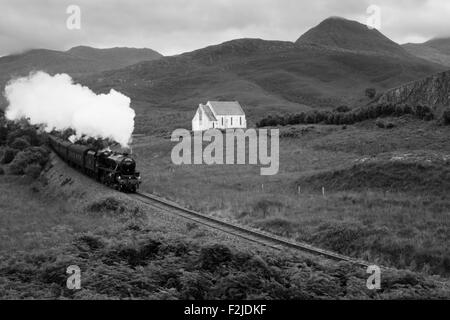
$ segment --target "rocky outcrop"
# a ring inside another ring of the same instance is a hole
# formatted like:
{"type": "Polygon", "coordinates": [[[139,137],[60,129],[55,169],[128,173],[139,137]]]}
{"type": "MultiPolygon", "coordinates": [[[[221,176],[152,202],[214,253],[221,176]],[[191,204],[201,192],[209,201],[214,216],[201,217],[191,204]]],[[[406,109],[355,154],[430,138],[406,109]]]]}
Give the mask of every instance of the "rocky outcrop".
{"type": "Polygon", "coordinates": [[[431,107],[450,106],[450,71],[446,71],[435,75],[394,88],[387,91],[381,96],[378,102],[382,103],[403,104],[403,103],[411,105],[419,104],[426,105],[431,107]]]}

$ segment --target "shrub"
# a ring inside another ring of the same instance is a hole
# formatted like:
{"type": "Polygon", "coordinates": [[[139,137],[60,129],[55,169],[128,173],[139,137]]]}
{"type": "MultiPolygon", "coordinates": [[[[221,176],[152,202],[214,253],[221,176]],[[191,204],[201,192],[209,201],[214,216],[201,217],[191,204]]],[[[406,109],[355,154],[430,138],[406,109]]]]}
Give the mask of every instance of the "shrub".
{"type": "Polygon", "coordinates": [[[345,112],[349,112],[351,110],[348,106],[344,105],[342,105],[338,107],[334,110],[337,112],[343,113],[345,112]]]}
{"type": "MultiPolygon", "coordinates": [[[[285,116],[269,116],[260,120],[257,125],[258,127],[283,125],[308,124],[313,124],[322,123],[333,125],[346,125],[370,119],[375,119],[379,117],[395,116],[398,117],[408,114],[427,121],[432,120],[434,117],[431,107],[419,105],[415,107],[411,107],[407,105],[378,104],[358,108],[351,110],[346,106],[341,106],[330,112],[326,110],[324,111],[311,110],[306,113],[283,115],[285,116]]],[[[450,118],[449,113],[446,117],[450,118]]],[[[393,127],[392,123],[389,127],[393,127]]]]}
{"type": "Polygon", "coordinates": [[[8,144],[10,144],[10,145],[18,138],[26,139],[29,143],[30,144],[34,146],[42,145],[43,143],[35,128],[30,126],[30,127],[23,128],[11,129],[8,135],[7,140],[8,144]]]}
{"type": "Polygon", "coordinates": [[[10,146],[15,149],[22,150],[23,150],[30,146],[30,145],[29,141],[23,138],[15,138],[15,139],[11,144],[10,146]]]}
{"type": "Polygon", "coordinates": [[[382,128],[391,129],[395,127],[395,124],[393,122],[387,121],[381,119],[377,119],[375,123],[379,128],[382,128]]]}
{"type": "Polygon", "coordinates": [[[448,108],[443,112],[442,117],[443,123],[447,125],[450,125],[450,108],[448,108]]]}
{"type": "Polygon", "coordinates": [[[348,113],[344,114],[343,120],[344,124],[353,124],[355,123],[354,114],[352,113],[348,113]]]}
{"type": "Polygon", "coordinates": [[[365,90],[365,94],[368,98],[373,99],[376,95],[377,92],[375,88],[368,88],[365,90]]]}
{"type": "Polygon", "coordinates": [[[7,127],[5,126],[0,122],[0,145],[2,145],[6,143],[8,131],[7,127]]]}
{"type": "Polygon", "coordinates": [[[310,124],[318,123],[316,121],[316,112],[314,111],[308,111],[305,116],[305,123],[310,124]]]}
{"type": "Polygon", "coordinates": [[[385,124],[383,120],[379,119],[378,118],[375,122],[376,126],[380,128],[385,128],[385,124]]]}
{"type": "Polygon", "coordinates": [[[3,175],[5,172],[3,168],[1,166],[0,168],[0,175],[3,175]]]}
{"type": "Polygon", "coordinates": [[[48,154],[49,156],[48,150],[43,147],[31,147],[19,152],[15,157],[10,166],[10,170],[12,174],[21,175],[25,173],[25,170],[29,165],[34,164],[40,165],[42,167],[47,163],[48,159],[48,154]]]}
{"type": "Polygon", "coordinates": [[[217,268],[222,264],[232,261],[232,253],[230,249],[226,246],[221,244],[213,244],[215,245],[203,247],[200,252],[200,259],[201,267],[206,270],[213,271],[217,268]]]}
{"type": "Polygon", "coordinates": [[[34,179],[38,178],[39,177],[42,170],[42,167],[38,164],[30,164],[25,168],[24,173],[28,176],[34,179]]]}
{"type": "Polygon", "coordinates": [[[386,124],[386,127],[387,129],[391,129],[395,127],[395,124],[391,122],[389,122],[386,124]]]}
{"type": "Polygon", "coordinates": [[[107,198],[93,203],[89,205],[88,210],[92,212],[105,212],[109,211],[120,212],[122,213],[125,212],[126,208],[125,204],[124,204],[120,201],[114,198],[110,197],[107,198]]]}
{"type": "Polygon", "coordinates": [[[7,164],[11,163],[14,159],[19,150],[14,149],[9,147],[6,147],[4,151],[3,156],[0,162],[3,164],[7,164]]]}
{"type": "Polygon", "coordinates": [[[15,175],[23,175],[25,172],[25,168],[27,167],[27,163],[23,161],[12,161],[10,167],[10,172],[15,175]]]}

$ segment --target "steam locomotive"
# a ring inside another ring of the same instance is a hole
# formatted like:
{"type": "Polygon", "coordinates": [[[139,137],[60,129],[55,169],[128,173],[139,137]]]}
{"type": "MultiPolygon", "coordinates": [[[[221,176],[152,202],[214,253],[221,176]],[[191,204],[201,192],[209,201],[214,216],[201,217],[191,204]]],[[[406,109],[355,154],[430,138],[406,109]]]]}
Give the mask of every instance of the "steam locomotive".
{"type": "Polygon", "coordinates": [[[141,182],[140,172],[136,172],[136,164],[134,160],[126,154],[117,153],[110,151],[97,151],[87,146],[74,144],[70,143],[52,135],[48,135],[48,140],[50,147],[65,161],[70,165],[82,171],[86,174],[96,179],[102,183],[123,192],[136,192],[141,182]]]}

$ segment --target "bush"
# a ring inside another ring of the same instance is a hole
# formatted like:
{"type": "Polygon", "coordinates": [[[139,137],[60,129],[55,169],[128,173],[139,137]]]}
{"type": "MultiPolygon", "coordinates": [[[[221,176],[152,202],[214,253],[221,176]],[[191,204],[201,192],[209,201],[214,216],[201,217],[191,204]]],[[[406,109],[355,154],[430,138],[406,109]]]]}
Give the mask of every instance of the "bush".
{"type": "Polygon", "coordinates": [[[11,161],[10,170],[11,174],[18,175],[23,175],[25,172],[25,168],[27,167],[27,163],[23,161],[13,161],[12,163],[11,161]]]}
{"type": "Polygon", "coordinates": [[[377,119],[375,123],[379,128],[382,128],[391,129],[395,127],[395,125],[394,123],[389,121],[385,121],[381,119],[377,119]]]}
{"type": "Polygon", "coordinates": [[[0,175],[6,174],[5,173],[5,172],[3,168],[1,166],[0,169],[0,175]]]}
{"type": "Polygon", "coordinates": [[[385,128],[385,124],[384,121],[380,120],[382,119],[377,119],[375,122],[375,123],[377,126],[377,127],[381,128],[385,128]]]}
{"type": "Polygon", "coordinates": [[[221,244],[214,244],[214,245],[203,247],[200,252],[200,259],[201,267],[206,270],[213,271],[221,265],[231,261],[232,259],[232,253],[230,249],[226,246],[221,244]]]}
{"type": "Polygon", "coordinates": [[[38,164],[30,164],[25,168],[24,172],[27,176],[32,178],[35,179],[39,177],[42,170],[42,167],[38,164]]]}
{"type": "Polygon", "coordinates": [[[8,131],[7,127],[5,126],[0,122],[0,145],[4,145],[6,143],[8,131]]]}
{"type": "Polygon", "coordinates": [[[29,141],[23,138],[16,138],[11,144],[10,146],[15,149],[22,150],[26,149],[26,148],[30,147],[30,145],[29,141]]]}
{"type": "Polygon", "coordinates": [[[373,99],[376,95],[377,92],[375,88],[368,88],[365,90],[365,94],[368,98],[373,99]]]}
{"type": "Polygon", "coordinates": [[[13,143],[16,138],[19,138],[26,139],[29,143],[30,144],[34,146],[42,145],[43,143],[42,139],[37,132],[37,131],[34,127],[30,126],[28,127],[22,128],[10,129],[7,139],[8,144],[9,144],[13,143]]]}
{"type": "Polygon", "coordinates": [[[92,212],[106,212],[111,211],[123,213],[126,209],[126,205],[120,201],[114,198],[110,197],[107,198],[93,203],[89,205],[88,210],[92,212]]]}
{"type": "Polygon", "coordinates": [[[450,108],[448,108],[443,112],[442,117],[443,123],[446,125],[450,125],[450,108]]]}
{"type": "Polygon", "coordinates": [[[49,154],[48,150],[43,147],[31,147],[27,149],[19,152],[11,163],[10,170],[12,174],[21,175],[25,173],[25,170],[29,165],[34,164],[40,165],[42,167],[47,163],[49,154]]]}
{"type": "Polygon", "coordinates": [[[3,164],[7,164],[11,163],[14,159],[19,150],[14,149],[9,147],[6,147],[4,151],[3,156],[0,162],[3,164]]]}
{"type": "MultiPolygon", "coordinates": [[[[375,119],[379,117],[395,116],[398,117],[408,114],[410,114],[420,119],[427,121],[434,119],[434,115],[430,107],[420,105],[413,107],[407,105],[377,104],[358,108],[351,110],[346,106],[341,106],[332,111],[314,110],[308,111],[307,113],[293,114],[282,116],[278,115],[274,116],[271,115],[260,120],[257,124],[258,127],[283,125],[308,124],[314,124],[323,123],[331,125],[345,125],[352,124],[370,119],[375,119]]],[[[450,119],[450,110],[445,116],[450,119]]],[[[393,127],[393,123],[389,127],[393,127]]]]}
{"type": "Polygon", "coordinates": [[[338,107],[334,110],[337,112],[343,113],[348,112],[351,110],[348,106],[344,105],[338,107]]]}
{"type": "Polygon", "coordinates": [[[395,127],[395,124],[391,122],[389,122],[386,124],[386,127],[387,129],[391,129],[395,127]]]}

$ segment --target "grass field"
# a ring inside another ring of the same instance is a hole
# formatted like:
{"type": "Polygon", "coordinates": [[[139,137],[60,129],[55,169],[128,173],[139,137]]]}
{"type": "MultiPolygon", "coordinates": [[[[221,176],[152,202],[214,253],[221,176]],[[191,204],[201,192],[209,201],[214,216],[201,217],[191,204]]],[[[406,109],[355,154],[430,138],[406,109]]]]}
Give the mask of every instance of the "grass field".
{"type": "Polygon", "coordinates": [[[251,245],[168,215],[149,211],[145,207],[78,174],[58,161],[53,160],[53,167],[37,181],[10,176],[0,176],[0,299],[352,299],[449,298],[450,285],[410,271],[389,271],[382,274],[382,290],[371,291],[366,288],[367,275],[364,270],[345,263],[331,263],[319,258],[294,256],[251,245]],[[81,289],[73,291],[66,288],[66,267],[77,264],[81,270],[81,289]]]}
{"type": "Polygon", "coordinates": [[[144,180],[143,189],[168,197],[188,207],[217,216],[239,222],[374,262],[433,274],[450,275],[450,202],[449,173],[450,145],[448,141],[450,128],[405,117],[393,120],[396,125],[394,129],[379,129],[372,120],[346,127],[321,125],[288,127],[282,128],[280,146],[280,174],[270,177],[260,176],[258,166],[243,165],[239,166],[173,165],[170,158],[171,149],[174,144],[166,138],[148,137],[135,141],[134,151],[144,180]]]}

